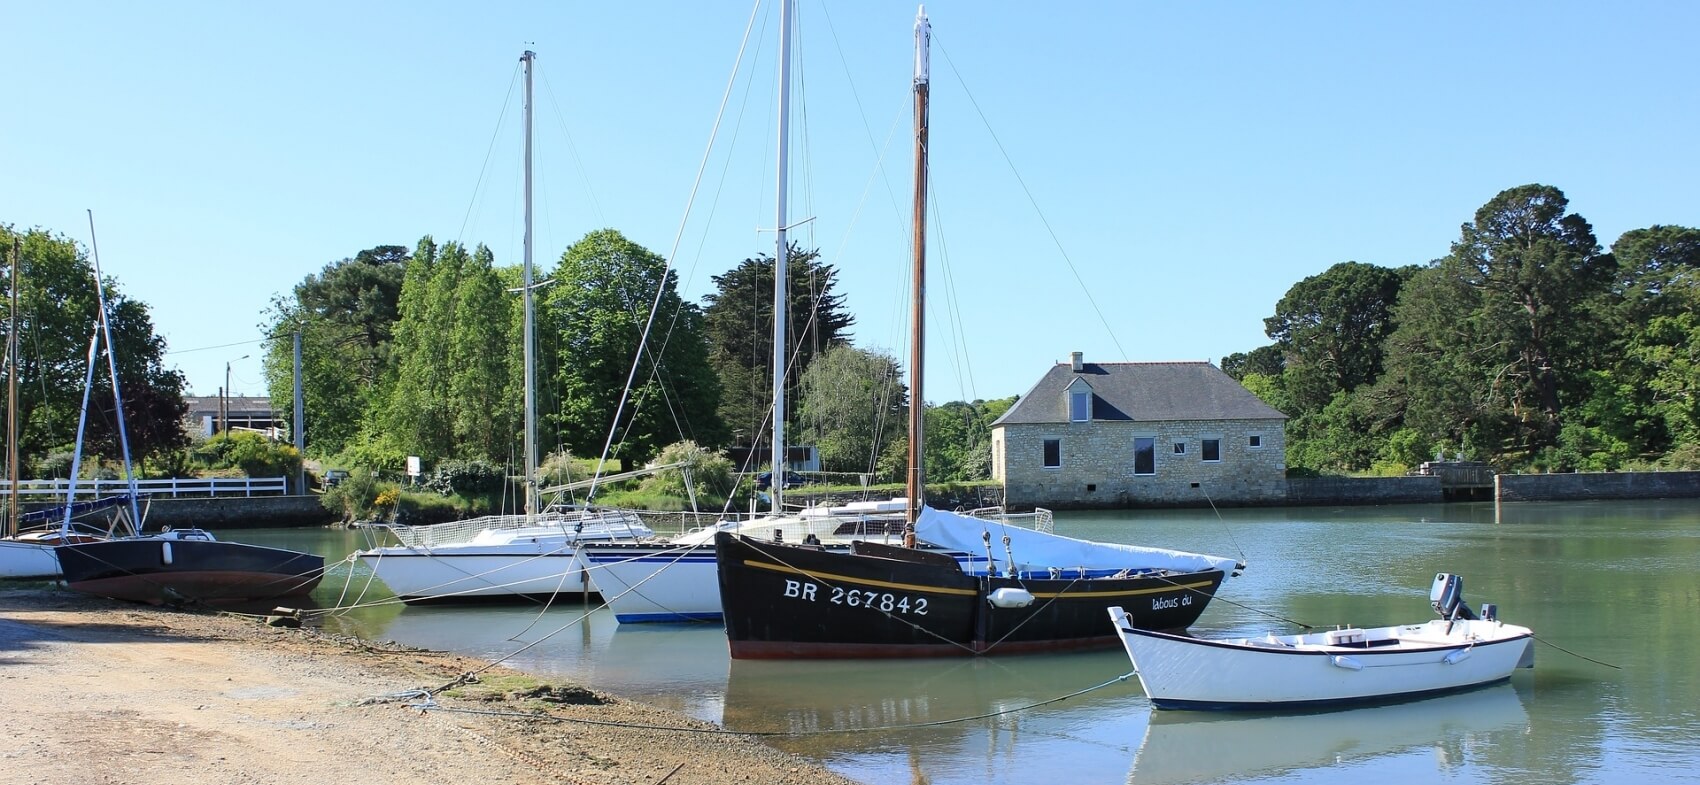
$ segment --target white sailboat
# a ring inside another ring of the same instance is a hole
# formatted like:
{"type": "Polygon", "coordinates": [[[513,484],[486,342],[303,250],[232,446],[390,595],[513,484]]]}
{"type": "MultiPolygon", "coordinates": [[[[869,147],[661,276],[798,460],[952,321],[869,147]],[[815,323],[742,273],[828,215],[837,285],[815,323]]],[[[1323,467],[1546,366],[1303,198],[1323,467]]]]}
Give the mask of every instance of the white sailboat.
{"type": "Polygon", "coordinates": [[[594,592],[577,549],[581,542],[639,539],[654,535],[635,514],[626,511],[543,510],[537,485],[534,340],[532,186],[533,65],[536,54],[528,49],[520,56],[524,71],[524,202],[525,224],[522,296],[524,305],[524,459],[525,515],[500,515],[427,526],[386,526],[401,544],[357,551],[354,555],[399,597],[408,601],[499,600],[594,592]]]}
{"type": "MultiPolygon", "coordinates": [[[[848,552],[852,539],[895,544],[903,538],[906,522],[913,519],[916,504],[909,496],[837,506],[814,506],[787,515],[782,508],[784,482],[771,485],[772,514],[748,521],[728,521],[663,542],[588,545],[581,552],[604,599],[620,623],[719,621],[723,615],[714,547],[715,534],[726,532],[763,540],[813,545],[848,552]]],[[[771,466],[775,477],[782,477],[785,466],[785,396],[788,230],[787,204],[792,0],[782,0],[780,16],[776,221],[772,392],[773,396],[771,466]]],[[[975,512],[1007,523],[1049,532],[1052,513],[1042,509],[1023,515],[1005,515],[999,507],[975,512]]],[[[954,551],[949,553],[968,571],[985,571],[987,556],[973,552],[954,551]]],[[[918,48],[931,33],[924,10],[917,13],[916,32],[918,48]]],[[[918,385],[912,391],[912,418],[920,418],[923,406],[918,385]]],[[[925,239],[917,234],[917,247],[925,239]]],[[[910,460],[918,465],[918,452],[910,460]]]]}

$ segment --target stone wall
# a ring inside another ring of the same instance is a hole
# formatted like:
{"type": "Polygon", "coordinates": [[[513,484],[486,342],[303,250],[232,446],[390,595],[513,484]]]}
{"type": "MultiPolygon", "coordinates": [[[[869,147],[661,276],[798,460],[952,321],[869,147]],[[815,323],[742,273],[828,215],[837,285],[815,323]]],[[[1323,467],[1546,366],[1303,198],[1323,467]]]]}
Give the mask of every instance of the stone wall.
{"type": "Polygon", "coordinates": [[[1440,477],[1435,476],[1412,476],[1408,477],[1370,477],[1366,478],[1338,477],[1289,478],[1286,503],[1295,506],[1405,504],[1439,503],[1444,501],[1440,477]]]}
{"type": "Polygon", "coordinates": [[[1163,506],[1282,504],[1286,497],[1284,420],[1192,420],[1157,422],[1092,422],[1040,424],[1007,424],[993,430],[993,474],[1004,483],[1006,503],[1014,509],[1035,506],[1063,509],[1163,506]],[[1151,437],[1155,440],[1154,473],[1135,474],[1135,438],[1151,437]],[[1044,467],[1044,441],[1060,439],[1060,466],[1044,467]],[[1220,460],[1203,461],[1203,440],[1220,440],[1220,460]],[[1254,436],[1260,445],[1250,446],[1254,436]]]}
{"type": "Polygon", "coordinates": [[[1506,502],[1623,499],[1700,498],[1700,472],[1683,471],[1679,472],[1625,472],[1525,475],[1496,475],[1495,490],[1497,500],[1506,502]]]}
{"type": "Polygon", "coordinates": [[[215,531],[231,529],[296,527],[329,525],[340,520],[340,516],[322,506],[318,494],[285,496],[154,499],[145,512],[147,529],[152,532],[165,528],[205,528],[215,531]]]}

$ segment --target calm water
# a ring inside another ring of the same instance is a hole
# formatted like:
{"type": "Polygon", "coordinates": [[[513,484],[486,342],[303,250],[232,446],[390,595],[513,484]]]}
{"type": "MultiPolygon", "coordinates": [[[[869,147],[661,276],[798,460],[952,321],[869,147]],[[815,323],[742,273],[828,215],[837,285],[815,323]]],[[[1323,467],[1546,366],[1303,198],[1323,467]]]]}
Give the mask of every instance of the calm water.
{"type": "MultiPolygon", "coordinates": [[[[387,603],[367,571],[342,565],[314,596],[321,605],[377,601],[326,623],[371,638],[500,659],[523,670],[559,675],[741,730],[792,734],[769,739],[774,746],[816,759],[858,781],[978,785],[1043,781],[1165,783],[1246,782],[1700,782],[1700,617],[1700,502],[1509,504],[1496,513],[1492,504],[1366,508],[1108,513],[1058,515],[1059,533],[1240,556],[1250,564],[1243,576],[1229,581],[1193,631],[1205,635],[1295,631],[1281,617],[1315,625],[1378,625],[1426,620],[1428,587],[1435,571],[1462,574],[1469,603],[1495,602],[1505,620],[1534,628],[1539,639],[1536,670],[1517,672],[1510,685],[1420,702],[1298,716],[1242,716],[1153,711],[1134,679],[1075,695],[1130,672],[1120,652],[931,662],[731,662],[718,626],[617,625],[609,614],[576,605],[551,607],[407,608],[387,603]],[[1617,666],[1594,665],[1555,646],[1617,666]]],[[[337,531],[232,532],[233,539],[314,549],[335,558],[362,544],[360,535],[337,531]]]]}

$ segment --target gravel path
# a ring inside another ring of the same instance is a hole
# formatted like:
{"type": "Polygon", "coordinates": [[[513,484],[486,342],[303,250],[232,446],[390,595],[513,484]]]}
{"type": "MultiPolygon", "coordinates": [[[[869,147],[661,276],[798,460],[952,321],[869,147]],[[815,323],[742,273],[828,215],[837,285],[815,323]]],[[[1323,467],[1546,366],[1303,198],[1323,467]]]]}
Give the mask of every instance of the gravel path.
{"type": "Polygon", "coordinates": [[[413,709],[396,693],[447,684],[485,663],[445,653],[377,646],[308,629],[273,628],[245,617],[127,605],[49,589],[0,589],[0,696],[5,728],[0,733],[0,785],[74,785],[300,784],[418,785],[422,783],[611,784],[851,783],[816,764],[781,753],[750,737],[712,732],[716,726],[657,708],[559,683],[545,684],[502,667],[483,672],[475,682],[436,695],[442,710],[413,709]]]}

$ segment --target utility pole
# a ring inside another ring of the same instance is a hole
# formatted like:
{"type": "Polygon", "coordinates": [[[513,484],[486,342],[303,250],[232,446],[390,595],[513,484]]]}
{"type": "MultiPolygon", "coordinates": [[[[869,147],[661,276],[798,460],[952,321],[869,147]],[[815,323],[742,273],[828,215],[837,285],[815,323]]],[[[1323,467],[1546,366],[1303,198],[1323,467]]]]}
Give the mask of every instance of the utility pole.
{"type": "MultiPolygon", "coordinates": [[[[304,427],[302,375],[301,371],[302,359],[302,335],[298,325],[293,335],[293,405],[292,410],[293,418],[291,431],[293,444],[299,455],[304,456],[304,427]]],[[[307,494],[304,463],[297,470],[297,493],[307,494]]]]}

